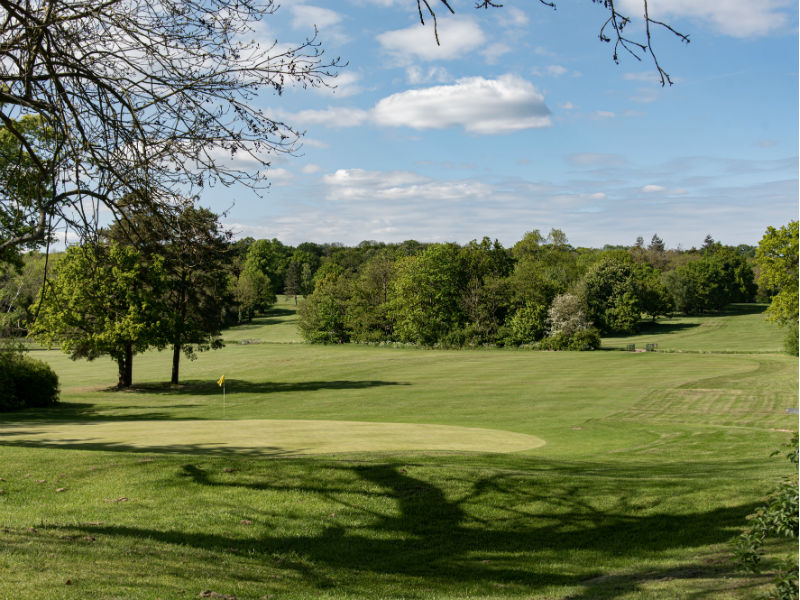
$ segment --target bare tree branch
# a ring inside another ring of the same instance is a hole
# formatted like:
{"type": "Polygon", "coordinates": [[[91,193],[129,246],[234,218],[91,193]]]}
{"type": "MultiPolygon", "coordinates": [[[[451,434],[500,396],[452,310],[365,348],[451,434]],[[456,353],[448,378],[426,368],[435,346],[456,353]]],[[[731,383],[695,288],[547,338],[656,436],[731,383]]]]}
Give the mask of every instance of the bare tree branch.
{"type": "MultiPolygon", "coordinates": [[[[650,17],[649,12],[648,0],[642,0],[643,6],[643,22],[645,30],[645,38],[641,41],[628,37],[624,32],[625,28],[633,21],[630,17],[621,13],[617,9],[613,0],[591,0],[592,3],[600,5],[607,10],[607,17],[599,31],[599,39],[604,42],[614,44],[613,57],[614,63],[619,63],[619,54],[620,48],[640,62],[645,55],[650,57],[659,76],[661,85],[673,84],[671,77],[661,66],[653,47],[653,38],[651,26],[657,26],[664,29],[678,38],[685,43],[689,43],[689,36],[678,31],[668,24],[650,17]]],[[[437,44],[440,44],[437,27],[436,16],[427,0],[417,0],[420,22],[425,25],[421,3],[424,4],[434,23],[434,34],[437,44]]],[[[502,8],[503,4],[490,0],[481,0],[474,3],[476,9],[502,8]]],[[[539,0],[540,4],[556,9],[556,2],[548,0],[539,0]]],[[[440,0],[452,13],[454,12],[447,0],[440,0]]]]}
{"type": "MultiPolygon", "coordinates": [[[[0,123],[16,140],[0,158],[10,165],[12,152],[24,151],[26,169],[53,186],[52,192],[38,199],[27,197],[13,219],[23,218],[25,229],[14,234],[0,227],[0,251],[46,238],[45,216],[75,228],[84,237],[96,231],[99,205],[119,217],[119,198],[140,190],[165,207],[179,197],[190,197],[207,185],[242,183],[257,189],[268,185],[263,172],[275,153],[293,153],[298,147],[301,133],[255,107],[252,99],[265,90],[280,94],[288,86],[325,86],[341,64],[338,59],[326,60],[316,37],[288,46],[255,40],[257,24],[277,8],[273,0],[0,0],[0,123]],[[13,124],[30,115],[38,115],[49,142],[34,144],[35,132],[18,130],[13,124]],[[239,153],[244,153],[259,166],[256,170],[240,170],[229,159],[239,153]]],[[[0,190],[4,210],[11,204],[10,187],[0,190]]],[[[16,183],[23,171],[13,173],[16,183]]]]}

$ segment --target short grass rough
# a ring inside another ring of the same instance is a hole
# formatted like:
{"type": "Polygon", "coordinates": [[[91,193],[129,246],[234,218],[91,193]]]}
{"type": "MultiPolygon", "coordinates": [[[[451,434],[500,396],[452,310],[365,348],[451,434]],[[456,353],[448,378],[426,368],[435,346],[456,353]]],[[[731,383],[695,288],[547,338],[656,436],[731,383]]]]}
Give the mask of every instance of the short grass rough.
{"type": "MultiPolygon", "coordinates": [[[[231,598],[244,599],[357,598],[535,598],[540,599],[751,598],[770,588],[770,573],[757,576],[739,572],[731,559],[731,543],[746,527],[746,518],[787,468],[769,457],[797,429],[797,359],[780,353],[782,333],[749,306],[718,316],[660,322],[635,339],[635,344],[656,343],[662,352],[623,353],[627,340],[603,340],[607,350],[583,353],[512,350],[431,350],[297,344],[293,301],[283,302],[268,317],[225,333],[228,346],[185,365],[182,385],[168,386],[170,356],[153,352],[134,359],[134,389],[115,392],[113,362],[74,363],[54,351],[32,352],[52,365],[62,381],[61,407],[0,415],[0,598],[231,598]],[[225,402],[216,380],[225,373],[225,402]]],[[[764,566],[794,548],[777,545],[767,549],[764,566]]]]}

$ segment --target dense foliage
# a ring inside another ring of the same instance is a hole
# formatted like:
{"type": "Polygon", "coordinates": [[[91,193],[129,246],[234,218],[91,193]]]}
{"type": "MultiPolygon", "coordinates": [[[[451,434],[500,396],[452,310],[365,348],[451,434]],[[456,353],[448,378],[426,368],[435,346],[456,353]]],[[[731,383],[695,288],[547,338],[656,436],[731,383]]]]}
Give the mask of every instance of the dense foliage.
{"type": "Polygon", "coordinates": [[[74,359],[85,358],[92,360],[103,355],[109,355],[118,365],[120,387],[131,386],[133,355],[159,343],[162,319],[167,318],[153,298],[164,289],[163,259],[145,263],[139,251],[127,246],[96,244],[70,247],[59,262],[36,310],[39,314],[31,328],[31,333],[45,344],[57,344],[74,359]]]}
{"type": "Polygon", "coordinates": [[[771,297],[771,301],[768,311],[768,318],[787,328],[786,351],[798,356],[798,312],[799,292],[798,271],[799,238],[798,221],[793,221],[779,229],[769,227],[759,244],[756,254],[756,260],[760,269],[759,282],[767,290],[771,297]]]}
{"type": "MultiPolygon", "coordinates": [[[[218,345],[221,327],[248,321],[274,304],[277,293],[305,297],[299,307],[299,326],[305,340],[320,343],[392,343],[452,347],[491,345],[567,349],[597,349],[601,335],[633,333],[644,321],[677,312],[691,314],[718,311],[731,302],[752,302],[758,290],[753,273],[755,247],[726,247],[708,236],[700,249],[670,250],[656,234],[647,247],[641,238],[631,247],[574,248],[562,231],[554,229],[546,236],[532,230],[510,249],[486,238],[466,244],[425,244],[410,240],[396,245],[365,240],[356,246],[304,243],[292,248],[275,239],[230,241],[212,213],[189,206],[157,220],[131,206],[127,214],[137,227],[114,226],[106,235],[105,249],[111,244],[135,253],[131,269],[149,265],[131,280],[145,283],[134,290],[147,296],[148,324],[131,347],[131,355],[147,347],[173,347],[173,383],[178,383],[178,356],[218,345]],[[168,232],[162,228],[164,221],[173,224],[168,232]]],[[[0,284],[0,307],[8,317],[4,322],[7,333],[25,335],[37,309],[43,275],[43,256],[30,253],[19,268],[8,268],[0,284]]],[[[89,306],[89,290],[103,290],[91,281],[102,269],[83,265],[68,277],[81,283],[74,292],[88,296],[81,306],[89,306]]],[[[73,334],[47,323],[47,311],[36,330],[43,341],[60,343],[73,334]]],[[[64,256],[50,257],[55,284],[44,291],[48,298],[60,289],[58,276],[64,256]]],[[[95,357],[99,352],[73,351],[74,341],[67,344],[73,356],[95,357]]],[[[119,273],[116,285],[126,280],[126,268],[118,266],[106,274],[119,273]]],[[[115,315],[118,310],[99,306],[98,315],[115,315]]],[[[82,337],[87,329],[73,326],[69,330],[82,337]]],[[[114,316],[116,329],[129,317],[114,316]]],[[[776,293],[765,290],[763,274],[761,294],[776,293]]],[[[112,257],[106,249],[104,261],[112,257]]]]}
{"type": "Polygon", "coordinates": [[[626,334],[636,331],[644,317],[653,319],[676,311],[688,314],[719,311],[729,303],[753,301],[757,288],[747,253],[738,248],[726,247],[708,237],[702,248],[688,251],[668,250],[656,235],[645,250],[643,242],[629,248],[607,248],[600,250],[571,247],[562,231],[554,230],[546,237],[533,230],[509,250],[487,238],[461,246],[451,243],[422,246],[363,243],[356,248],[337,248],[322,258],[314,289],[300,309],[300,328],[305,339],[314,342],[391,342],[430,346],[456,347],[485,345],[528,346],[550,349],[593,349],[599,347],[601,334],[626,334]]]}
{"type": "Polygon", "coordinates": [[[49,365],[18,352],[0,350],[0,411],[6,411],[49,406],[55,404],[59,397],[59,386],[58,377],[49,365]]]}

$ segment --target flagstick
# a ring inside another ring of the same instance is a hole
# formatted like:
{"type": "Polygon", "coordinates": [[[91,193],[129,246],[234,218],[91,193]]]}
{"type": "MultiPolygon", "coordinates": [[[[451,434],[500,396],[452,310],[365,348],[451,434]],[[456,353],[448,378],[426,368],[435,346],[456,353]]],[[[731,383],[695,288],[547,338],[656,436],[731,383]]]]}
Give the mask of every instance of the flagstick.
{"type": "Polygon", "coordinates": [[[225,382],[223,381],[223,417],[224,421],[226,418],[226,408],[225,399],[226,395],[225,390],[225,382]]]}

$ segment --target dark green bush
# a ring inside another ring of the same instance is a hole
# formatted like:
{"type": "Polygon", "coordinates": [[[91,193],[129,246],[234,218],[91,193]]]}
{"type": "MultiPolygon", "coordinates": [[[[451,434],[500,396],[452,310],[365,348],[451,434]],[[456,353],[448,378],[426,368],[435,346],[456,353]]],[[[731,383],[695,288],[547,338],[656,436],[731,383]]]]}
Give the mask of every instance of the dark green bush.
{"type": "Polygon", "coordinates": [[[587,328],[589,329],[580,330],[574,333],[570,342],[570,349],[583,351],[599,349],[601,343],[601,338],[598,330],[594,328],[587,328]]]}
{"type": "Polygon", "coordinates": [[[601,340],[598,330],[594,328],[589,328],[576,331],[571,336],[564,332],[560,332],[552,336],[543,339],[539,344],[539,348],[545,350],[564,350],[581,351],[594,350],[600,347],[601,340]]]}
{"type": "Polygon", "coordinates": [[[800,352],[800,340],[799,336],[800,334],[797,322],[795,324],[789,327],[784,344],[784,348],[787,353],[797,357],[800,352]]]}
{"type": "Polygon", "coordinates": [[[52,369],[45,363],[31,358],[17,352],[0,352],[0,411],[7,411],[39,407],[51,406],[58,401],[59,391],[58,377],[52,369]]]}

